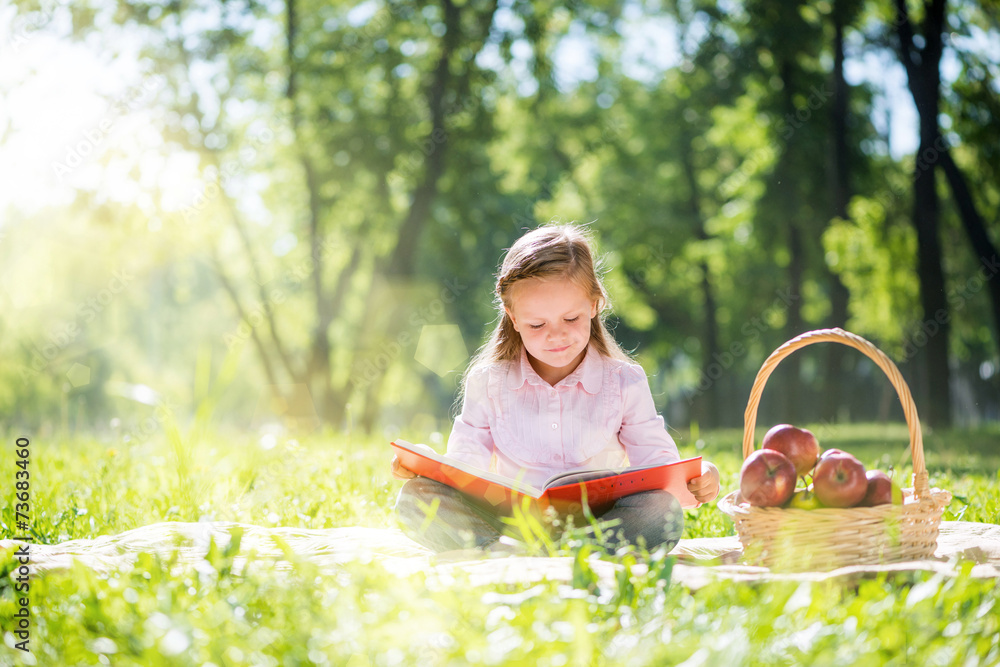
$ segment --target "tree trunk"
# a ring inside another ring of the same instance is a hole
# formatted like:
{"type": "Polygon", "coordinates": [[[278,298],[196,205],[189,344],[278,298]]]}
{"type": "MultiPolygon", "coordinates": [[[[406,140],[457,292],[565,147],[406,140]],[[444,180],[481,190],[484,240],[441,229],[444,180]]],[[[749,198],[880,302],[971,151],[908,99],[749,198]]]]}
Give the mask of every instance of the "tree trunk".
{"type": "Polygon", "coordinates": [[[914,194],[913,222],[917,233],[918,249],[918,276],[920,281],[923,318],[919,329],[911,338],[910,347],[921,351],[924,363],[919,365],[920,373],[918,389],[919,412],[933,427],[946,427],[951,425],[950,375],[948,358],[950,331],[939,227],[939,206],[936,182],[937,151],[934,144],[939,138],[940,76],[939,66],[942,50],[941,32],[944,25],[945,0],[935,0],[927,4],[923,26],[923,46],[918,48],[913,39],[913,30],[905,0],[896,0],[897,18],[896,22],[900,58],[907,72],[908,85],[916,105],[920,123],[920,138],[913,180],[914,194]]]}
{"type": "MultiPolygon", "coordinates": [[[[445,29],[436,65],[426,90],[426,98],[431,118],[431,129],[422,146],[425,159],[423,172],[413,192],[408,211],[400,227],[396,244],[390,256],[376,263],[375,273],[403,287],[408,286],[417,272],[416,261],[420,237],[432,218],[432,207],[439,194],[440,181],[445,172],[446,157],[450,150],[447,123],[457,101],[470,98],[469,85],[477,56],[488,40],[498,6],[498,0],[492,0],[474,17],[474,38],[462,34],[462,11],[473,11],[471,5],[451,0],[441,0],[445,29]],[[458,74],[452,73],[452,66],[457,62],[456,53],[463,44],[469,46],[470,54],[464,58],[466,69],[458,74]]],[[[351,414],[359,414],[359,426],[366,432],[372,429],[379,410],[379,393],[386,373],[380,371],[377,377],[362,384],[349,380],[343,390],[364,403],[351,414]]],[[[395,321],[408,321],[413,304],[405,300],[387,305],[396,313],[391,319],[395,321]]],[[[372,305],[369,298],[366,312],[372,305]]]]}
{"type": "Polygon", "coordinates": [[[303,170],[308,197],[308,232],[312,270],[311,279],[315,317],[305,368],[300,381],[307,386],[320,420],[329,424],[339,424],[345,413],[348,394],[345,387],[333,387],[329,330],[337,313],[341,308],[346,288],[360,264],[360,245],[356,246],[348,263],[338,276],[333,296],[326,289],[327,258],[324,252],[325,234],[322,227],[322,217],[319,174],[307,148],[299,137],[302,118],[296,95],[298,67],[294,53],[295,41],[298,30],[296,0],[287,0],[286,9],[287,28],[286,55],[288,70],[286,94],[292,109],[292,126],[296,139],[299,160],[303,170]]]}
{"type": "MultiPolygon", "coordinates": [[[[849,90],[844,75],[844,22],[840,8],[835,6],[833,16],[835,30],[834,43],[834,95],[832,103],[832,126],[833,162],[832,179],[834,216],[845,220],[849,219],[848,208],[851,194],[849,154],[847,135],[848,102],[849,90]]],[[[828,422],[834,421],[840,408],[845,404],[845,371],[844,364],[848,349],[841,345],[831,345],[827,347],[826,367],[823,396],[820,405],[822,419],[828,422]]],[[[849,292],[837,274],[830,271],[829,284],[831,310],[828,326],[846,328],[848,318],[849,292]]]]}
{"type": "Polygon", "coordinates": [[[257,328],[250,324],[251,319],[247,313],[239,297],[239,293],[226,273],[222,263],[213,247],[211,251],[213,268],[219,280],[234,306],[240,319],[241,323],[246,322],[256,350],[260,359],[268,382],[274,397],[280,397],[280,392],[278,388],[278,380],[267,348],[257,332],[257,328]]]}
{"type": "MultiPolygon", "coordinates": [[[[704,312],[703,310],[704,352],[702,366],[702,374],[711,380],[711,376],[708,373],[712,365],[720,355],[717,318],[717,307],[709,268],[707,262],[702,261],[700,265],[702,276],[701,288],[704,312]]],[[[708,428],[721,426],[720,419],[722,402],[720,398],[722,387],[718,381],[712,380],[710,385],[704,396],[702,423],[708,428]]]]}
{"type": "MultiPolygon", "coordinates": [[[[805,266],[804,249],[798,224],[793,219],[789,224],[788,244],[790,259],[788,270],[788,284],[790,293],[797,298],[788,306],[787,316],[786,341],[806,331],[801,312],[801,298],[805,266]]],[[[803,421],[806,417],[803,411],[804,402],[803,397],[804,388],[801,379],[801,356],[793,354],[782,361],[781,366],[784,367],[786,384],[784,399],[784,419],[792,423],[803,421]]]]}
{"type": "MultiPolygon", "coordinates": [[[[714,427],[719,425],[721,387],[719,382],[709,374],[720,355],[716,302],[708,262],[703,260],[699,263],[702,277],[701,288],[703,306],[702,379],[709,383],[693,410],[695,418],[703,427],[714,427]]],[[[701,196],[697,181],[690,136],[684,133],[680,157],[684,168],[686,181],[689,189],[688,205],[695,228],[695,236],[700,242],[709,239],[701,206],[701,196]]]]}
{"type": "Polygon", "coordinates": [[[428,90],[428,103],[431,114],[432,127],[430,135],[424,144],[425,168],[422,180],[414,192],[407,216],[401,226],[398,241],[385,271],[389,275],[409,277],[415,273],[415,262],[418,240],[430,217],[431,207],[437,195],[440,177],[444,172],[447,149],[447,130],[445,124],[447,113],[445,100],[451,79],[450,61],[460,42],[460,9],[452,0],[441,0],[446,31],[441,41],[441,50],[431,84],[428,90]]]}
{"type": "MultiPolygon", "coordinates": [[[[789,137],[775,172],[780,174],[779,183],[784,180],[786,184],[786,195],[784,199],[785,217],[788,227],[787,245],[789,254],[789,263],[787,269],[787,287],[794,300],[788,306],[785,339],[790,339],[804,332],[804,324],[801,312],[801,298],[805,265],[804,251],[799,223],[800,202],[796,188],[802,185],[792,166],[797,146],[796,133],[789,137]]],[[[802,420],[803,388],[800,375],[802,358],[798,355],[792,355],[782,362],[778,377],[785,382],[782,388],[783,402],[781,412],[783,419],[793,423],[802,420]]],[[[793,96],[797,89],[793,80],[793,65],[787,60],[783,60],[780,66],[780,73],[783,84],[784,115],[788,117],[797,113],[793,96]]]]}
{"type": "Polygon", "coordinates": [[[315,168],[300,135],[301,113],[296,96],[298,67],[294,53],[295,43],[298,28],[296,0],[286,0],[286,56],[288,71],[286,94],[292,109],[292,128],[295,135],[298,157],[303,170],[308,196],[308,232],[312,265],[312,284],[314,301],[315,319],[303,380],[308,389],[320,420],[326,423],[334,421],[333,390],[331,378],[330,353],[328,330],[333,316],[324,286],[325,260],[322,251],[321,215],[318,179],[315,168]]]}
{"type": "MultiPolygon", "coordinates": [[[[918,274],[921,285],[921,300],[923,319],[920,332],[914,334],[912,342],[915,347],[924,345],[926,352],[922,381],[923,411],[932,426],[946,426],[950,424],[950,404],[948,354],[949,326],[944,277],[941,258],[942,251],[938,223],[938,200],[933,164],[921,169],[918,165],[914,177],[914,223],[917,232],[918,248],[918,274]]],[[[932,149],[937,129],[937,103],[931,112],[925,108],[921,115],[921,137],[918,155],[932,149]]]]}

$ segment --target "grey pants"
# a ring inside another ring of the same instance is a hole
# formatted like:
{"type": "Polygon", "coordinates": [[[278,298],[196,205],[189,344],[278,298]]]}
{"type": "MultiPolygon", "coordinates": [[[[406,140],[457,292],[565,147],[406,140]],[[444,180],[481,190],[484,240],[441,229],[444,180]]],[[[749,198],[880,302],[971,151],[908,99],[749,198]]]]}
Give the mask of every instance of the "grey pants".
{"type": "MultiPolygon", "coordinates": [[[[395,508],[404,532],[417,542],[435,551],[443,551],[472,547],[487,549],[511,528],[501,520],[504,515],[483,502],[444,484],[422,477],[416,477],[406,482],[399,493],[395,508]]],[[[656,490],[637,493],[619,498],[612,507],[596,517],[602,521],[621,520],[612,529],[614,533],[607,546],[610,553],[625,543],[637,544],[640,537],[644,539],[646,547],[651,550],[662,544],[671,549],[680,539],[683,526],[683,512],[676,498],[666,491],[656,490]]]]}

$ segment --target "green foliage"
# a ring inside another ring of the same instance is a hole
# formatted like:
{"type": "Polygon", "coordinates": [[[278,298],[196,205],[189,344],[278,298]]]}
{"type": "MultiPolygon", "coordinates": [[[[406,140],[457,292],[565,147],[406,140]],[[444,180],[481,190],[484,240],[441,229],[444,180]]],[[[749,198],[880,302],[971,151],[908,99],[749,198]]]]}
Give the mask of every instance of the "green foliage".
{"type": "Polygon", "coordinates": [[[835,220],[822,236],[831,269],[839,275],[847,288],[859,297],[852,300],[849,330],[878,339],[884,346],[883,350],[897,358],[902,351],[903,338],[908,328],[900,326],[916,308],[919,292],[915,269],[909,259],[916,253],[916,238],[912,229],[904,223],[887,221],[886,203],[858,196],[851,203],[849,220],[835,220]]]}
{"type": "MultiPolygon", "coordinates": [[[[180,458],[161,437],[133,446],[118,447],[93,439],[63,440],[32,447],[32,483],[34,502],[34,535],[40,542],[55,543],[86,536],[113,534],[159,521],[223,520],[263,525],[298,525],[317,529],[343,525],[383,525],[389,520],[394,489],[384,470],[384,443],[380,449],[332,434],[318,435],[302,442],[290,437],[278,442],[271,437],[254,438],[232,433],[216,433],[206,440],[182,440],[180,458]]],[[[6,504],[1,515],[4,528],[14,525],[13,505],[6,504]]]]}
{"type": "MultiPolygon", "coordinates": [[[[898,353],[920,318],[915,247],[909,227],[912,156],[891,156],[881,117],[885,93],[868,81],[848,86],[846,126],[852,220],[838,221],[831,193],[833,19],[844,22],[849,62],[871,49],[884,53],[894,9],[885,3],[759,0],[722,9],[714,2],[560,4],[545,1],[434,3],[292,1],[295,31],[289,36],[286,14],[264,4],[91,2],[68,8],[18,2],[17,18],[129,62],[123,44],[141,44],[141,69],[121,87],[146,91],[132,112],[149,112],[149,142],[104,142],[91,167],[130,186],[97,177],[79,182],[74,203],[25,213],[13,206],[0,231],[0,260],[16,283],[4,284],[0,357],[0,414],[5,423],[69,430],[141,423],[149,412],[114,388],[146,384],[178,407],[179,418],[196,411],[204,357],[217,361],[239,349],[239,369],[217,411],[235,423],[269,418],[307,389],[316,418],[335,428],[378,429],[387,405],[395,422],[445,418],[461,363],[442,378],[413,359],[424,325],[457,325],[471,354],[493,321],[492,275],[502,251],[525,229],[550,219],[591,223],[605,256],[621,341],[641,356],[679,422],[727,423],[727,415],[692,413],[690,397],[702,394],[702,372],[734,346],[743,351],[725,369],[733,387],[747,382],[767,353],[800,329],[834,325],[834,275],[850,288],[850,325],[898,353]],[[677,27],[676,62],[658,65],[636,59],[633,37],[647,26],[677,27]],[[569,44],[586,45],[588,65],[578,77],[562,65],[569,44]],[[132,277],[124,289],[104,299],[113,271],[125,269],[132,277]],[[89,384],[73,384],[67,374],[82,365],[91,371],[89,384]],[[771,305],[790,288],[795,294],[777,310],[771,305]]],[[[950,47],[962,74],[942,87],[944,127],[985,219],[998,206],[996,106],[988,44],[996,32],[985,11],[966,3],[949,8],[950,47]]],[[[996,360],[987,299],[954,209],[943,202],[943,253],[954,325],[952,347],[966,381],[976,385],[979,366],[996,360]]],[[[862,381],[852,367],[803,373],[826,416],[842,406],[825,404],[832,384],[862,381]]],[[[30,92],[33,73],[11,83],[30,92]]],[[[716,384],[718,403],[733,399],[716,384]]]]}

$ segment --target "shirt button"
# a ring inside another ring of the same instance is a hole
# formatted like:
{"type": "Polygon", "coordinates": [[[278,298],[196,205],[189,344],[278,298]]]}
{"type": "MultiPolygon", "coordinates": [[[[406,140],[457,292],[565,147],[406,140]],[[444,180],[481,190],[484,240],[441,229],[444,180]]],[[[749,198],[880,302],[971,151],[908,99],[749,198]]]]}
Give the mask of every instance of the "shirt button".
{"type": "Polygon", "coordinates": [[[558,424],[556,423],[552,423],[551,428],[554,430],[558,428],[558,424]]]}

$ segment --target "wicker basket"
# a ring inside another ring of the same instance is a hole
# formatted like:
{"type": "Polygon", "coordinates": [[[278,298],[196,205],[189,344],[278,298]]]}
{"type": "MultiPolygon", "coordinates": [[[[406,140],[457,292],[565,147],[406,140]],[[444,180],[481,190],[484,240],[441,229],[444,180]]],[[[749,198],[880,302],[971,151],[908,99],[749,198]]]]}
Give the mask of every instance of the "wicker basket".
{"type": "Polygon", "coordinates": [[[798,349],[818,342],[834,342],[854,347],[868,356],[885,372],[896,391],[903,407],[910,437],[910,448],[913,464],[913,486],[903,490],[904,505],[884,505],[873,507],[802,509],[762,508],[736,502],[737,490],[725,496],[718,503],[719,509],[733,519],[742,545],[746,562],[786,571],[827,570],[853,565],[885,563],[926,559],[935,552],[941,514],[951,499],[950,492],[930,488],[924,460],[922,437],[916,409],[908,387],[893,362],[870,342],[854,334],[835,328],[806,332],[783,344],[770,355],[757,374],[746,409],[743,445],[744,459],[754,452],[754,432],[758,405],[766,380],[780,361],[798,349]]]}

